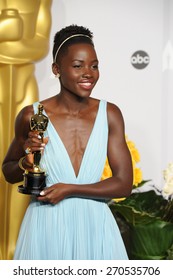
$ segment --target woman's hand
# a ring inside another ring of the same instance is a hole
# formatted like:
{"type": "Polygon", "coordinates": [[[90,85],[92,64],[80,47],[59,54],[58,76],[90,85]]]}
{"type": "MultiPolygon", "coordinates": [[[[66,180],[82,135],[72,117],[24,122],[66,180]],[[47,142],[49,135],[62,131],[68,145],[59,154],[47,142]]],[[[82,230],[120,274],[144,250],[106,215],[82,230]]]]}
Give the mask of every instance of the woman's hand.
{"type": "Polygon", "coordinates": [[[57,183],[59,184],[52,185],[52,186],[47,188],[42,191],[41,192],[39,197],[37,197],[38,202],[39,201],[48,202],[52,204],[56,204],[70,195],[70,185],[65,184],[61,183],[57,183]]]}
{"type": "Polygon", "coordinates": [[[33,158],[34,160],[33,153],[37,151],[41,151],[42,154],[44,152],[45,147],[48,142],[48,137],[42,139],[38,131],[31,131],[28,133],[28,137],[25,142],[23,146],[24,152],[25,150],[26,156],[24,162],[25,165],[31,166],[33,163],[33,158]]]}

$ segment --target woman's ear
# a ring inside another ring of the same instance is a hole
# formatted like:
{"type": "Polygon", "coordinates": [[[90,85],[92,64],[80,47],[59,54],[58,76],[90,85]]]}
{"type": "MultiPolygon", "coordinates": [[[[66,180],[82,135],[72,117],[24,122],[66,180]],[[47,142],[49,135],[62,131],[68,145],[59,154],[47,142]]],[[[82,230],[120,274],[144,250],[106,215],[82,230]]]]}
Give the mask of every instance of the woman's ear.
{"type": "Polygon", "coordinates": [[[52,71],[55,76],[55,77],[60,78],[59,67],[57,63],[56,65],[55,61],[52,65],[52,71]]]}

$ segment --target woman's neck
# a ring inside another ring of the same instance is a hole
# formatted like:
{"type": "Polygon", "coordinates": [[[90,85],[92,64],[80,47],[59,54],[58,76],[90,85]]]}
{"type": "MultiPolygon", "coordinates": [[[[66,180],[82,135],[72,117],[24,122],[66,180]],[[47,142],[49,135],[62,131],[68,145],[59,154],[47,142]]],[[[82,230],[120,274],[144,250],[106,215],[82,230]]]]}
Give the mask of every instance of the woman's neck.
{"type": "Polygon", "coordinates": [[[86,108],[89,102],[89,97],[85,98],[79,97],[78,96],[66,93],[62,93],[60,92],[57,96],[57,100],[60,105],[63,106],[66,111],[70,113],[77,114],[82,110],[86,108]]]}

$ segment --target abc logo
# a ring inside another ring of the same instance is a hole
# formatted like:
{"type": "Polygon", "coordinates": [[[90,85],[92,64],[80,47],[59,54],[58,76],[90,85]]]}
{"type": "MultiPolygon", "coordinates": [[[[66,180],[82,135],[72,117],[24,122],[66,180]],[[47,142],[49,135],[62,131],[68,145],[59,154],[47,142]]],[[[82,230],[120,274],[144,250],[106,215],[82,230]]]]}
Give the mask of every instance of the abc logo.
{"type": "Polygon", "coordinates": [[[131,64],[137,69],[143,69],[148,65],[150,61],[150,57],[149,56],[145,51],[139,50],[140,51],[136,51],[131,57],[131,64]]]}

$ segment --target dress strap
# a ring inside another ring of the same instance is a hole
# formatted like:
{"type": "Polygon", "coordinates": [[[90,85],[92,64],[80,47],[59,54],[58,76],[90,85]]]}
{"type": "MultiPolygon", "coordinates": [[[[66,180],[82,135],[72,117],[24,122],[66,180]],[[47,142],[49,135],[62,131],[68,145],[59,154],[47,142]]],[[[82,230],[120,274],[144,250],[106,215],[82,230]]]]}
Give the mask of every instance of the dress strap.
{"type": "Polygon", "coordinates": [[[41,104],[37,101],[38,102],[33,103],[33,107],[34,113],[35,115],[38,111],[38,105],[41,104]]]}

